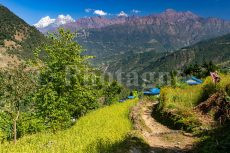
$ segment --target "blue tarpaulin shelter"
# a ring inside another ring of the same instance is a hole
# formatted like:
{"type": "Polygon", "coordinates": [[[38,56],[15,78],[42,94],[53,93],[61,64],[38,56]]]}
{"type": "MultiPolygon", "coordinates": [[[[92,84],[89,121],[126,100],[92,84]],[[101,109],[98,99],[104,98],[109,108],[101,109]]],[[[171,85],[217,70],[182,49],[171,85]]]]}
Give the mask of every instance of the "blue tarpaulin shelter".
{"type": "Polygon", "coordinates": [[[190,78],[185,82],[189,85],[198,85],[203,83],[203,81],[193,76],[193,77],[190,78]]]}
{"type": "Polygon", "coordinates": [[[130,99],[134,99],[136,97],[134,96],[129,96],[126,98],[130,99]]]}
{"type": "Polygon", "coordinates": [[[160,89],[158,88],[151,88],[147,91],[144,91],[144,95],[159,95],[160,93],[160,89]]]}

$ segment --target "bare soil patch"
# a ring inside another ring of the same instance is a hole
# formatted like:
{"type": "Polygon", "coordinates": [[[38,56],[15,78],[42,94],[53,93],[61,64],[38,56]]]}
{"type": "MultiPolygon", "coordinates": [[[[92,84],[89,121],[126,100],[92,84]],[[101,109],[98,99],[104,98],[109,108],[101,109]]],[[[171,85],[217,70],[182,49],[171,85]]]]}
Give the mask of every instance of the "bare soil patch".
{"type": "Polygon", "coordinates": [[[137,104],[137,106],[132,109],[131,118],[133,119],[134,123],[134,128],[139,131],[145,140],[149,145],[151,148],[151,152],[157,153],[160,152],[173,153],[188,152],[191,150],[198,140],[199,139],[195,137],[189,133],[186,133],[180,130],[173,130],[163,125],[154,119],[151,114],[152,114],[153,107],[158,103],[156,102],[146,101],[142,101],[137,104]]]}

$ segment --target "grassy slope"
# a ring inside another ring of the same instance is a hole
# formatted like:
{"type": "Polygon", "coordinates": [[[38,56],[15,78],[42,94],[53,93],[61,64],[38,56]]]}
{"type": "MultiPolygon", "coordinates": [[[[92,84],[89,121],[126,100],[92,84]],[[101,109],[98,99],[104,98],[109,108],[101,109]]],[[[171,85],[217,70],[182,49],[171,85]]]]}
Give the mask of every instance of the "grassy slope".
{"type": "Polygon", "coordinates": [[[175,127],[182,127],[186,130],[188,131],[199,132],[195,130],[200,129],[201,125],[202,127],[203,128],[209,128],[209,125],[200,121],[198,118],[198,114],[192,109],[200,103],[208,99],[210,95],[214,93],[219,90],[225,90],[226,85],[230,84],[230,75],[221,75],[221,82],[218,84],[216,88],[215,87],[212,81],[211,77],[206,78],[203,84],[195,86],[187,86],[174,88],[168,87],[163,88],[161,92],[160,100],[161,102],[158,108],[159,108],[161,112],[163,115],[168,114],[173,114],[173,121],[175,125],[175,127]]]}
{"type": "Polygon", "coordinates": [[[69,153],[76,152],[80,153],[91,152],[89,153],[98,152],[111,152],[112,148],[123,141],[127,135],[132,129],[132,125],[129,119],[128,120],[129,108],[135,104],[137,100],[131,100],[121,104],[116,104],[96,110],[79,119],[75,125],[70,129],[53,134],[49,133],[41,133],[21,138],[15,146],[11,143],[0,144],[0,152],[8,153],[23,152],[30,153],[34,152],[39,153],[65,153],[63,152],[69,153]]]}
{"type": "Polygon", "coordinates": [[[202,125],[202,124],[198,119],[197,113],[192,109],[199,104],[201,102],[205,101],[207,98],[218,90],[225,90],[226,85],[230,84],[230,75],[221,75],[221,82],[217,85],[216,90],[211,78],[211,77],[206,78],[206,79],[202,85],[192,86],[187,86],[174,88],[170,87],[166,87],[162,89],[160,99],[161,103],[160,103],[159,107],[164,114],[164,111],[167,115],[169,113],[174,114],[175,124],[182,125],[189,131],[193,131],[200,126],[209,126],[207,125],[202,125]]]}
{"type": "Polygon", "coordinates": [[[160,102],[158,106],[153,115],[161,122],[174,128],[182,128],[188,131],[194,132],[194,134],[200,134],[200,141],[194,149],[193,152],[212,153],[224,153],[229,152],[230,146],[229,142],[230,138],[230,131],[228,122],[223,126],[215,128],[208,124],[208,122],[205,124],[198,119],[198,114],[194,111],[194,107],[198,105],[199,103],[204,101],[211,95],[217,91],[227,91],[226,85],[230,85],[230,75],[221,75],[221,82],[217,85],[216,89],[210,77],[206,78],[206,79],[202,85],[194,86],[185,86],[178,88],[165,87],[161,91],[160,102]],[[207,131],[205,130],[210,129],[207,131]]]}
{"type": "Polygon", "coordinates": [[[156,115],[167,125],[172,125],[176,128],[183,128],[186,130],[191,131],[195,133],[197,132],[201,134],[201,140],[196,149],[197,152],[212,153],[218,153],[223,152],[223,153],[227,152],[230,148],[229,139],[230,141],[230,134],[229,123],[223,126],[213,129],[210,124],[204,125],[204,123],[201,123],[196,112],[192,109],[200,103],[200,102],[204,101],[211,95],[217,91],[226,90],[226,86],[230,84],[230,75],[221,75],[221,82],[217,85],[216,89],[210,77],[207,78],[202,85],[194,86],[186,86],[182,88],[175,88],[167,87],[162,89],[160,99],[161,101],[156,112],[160,114],[156,115]],[[200,131],[200,127],[209,128],[208,133],[200,131]],[[162,116],[164,119],[166,120],[162,120],[162,116]]]}
{"type": "Polygon", "coordinates": [[[172,121],[168,124],[174,124],[176,128],[178,128],[183,127],[184,129],[189,131],[194,130],[195,127],[200,126],[200,124],[198,120],[195,112],[193,112],[193,107],[196,106],[200,98],[201,94],[202,85],[197,85],[199,86],[187,86],[183,88],[178,88],[166,87],[162,89],[160,99],[161,103],[160,103],[158,108],[159,108],[162,114],[161,116],[163,115],[170,114],[172,114],[167,117],[172,118],[172,121]]]}

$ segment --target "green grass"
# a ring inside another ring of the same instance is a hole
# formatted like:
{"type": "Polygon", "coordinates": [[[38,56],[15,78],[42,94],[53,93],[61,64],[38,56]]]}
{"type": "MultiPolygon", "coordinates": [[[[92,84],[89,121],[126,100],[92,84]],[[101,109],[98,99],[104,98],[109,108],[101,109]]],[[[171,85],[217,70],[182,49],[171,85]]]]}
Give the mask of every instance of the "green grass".
{"type": "Polygon", "coordinates": [[[127,136],[132,130],[132,124],[128,117],[129,115],[129,109],[136,104],[137,100],[130,100],[124,103],[120,103],[105,107],[92,112],[83,117],[79,119],[73,127],[67,130],[58,132],[56,134],[48,133],[40,133],[29,136],[25,136],[19,140],[15,146],[12,142],[8,143],[0,144],[0,152],[9,153],[83,153],[110,152],[125,140],[127,136]]]}
{"type": "Polygon", "coordinates": [[[229,128],[230,124],[228,123],[222,127],[215,129],[211,131],[210,130],[210,134],[204,137],[203,136],[201,141],[196,148],[197,153],[225,153],[229,152],[230,148],[230,130],[229,128]]]}
{"type": "Polygon", "coordinates": [[[160,102],[153,115],[160,121],[167,125],[177,129],[181,128],[187,131],[192,132],[198,136],[199,136],[200,140],[197,145],[192,152],[213,153],[222,153],[229,152],[230,146],[229,142],[230,140],[230,135],[229,122],[225,123],[225,125],[221,126],[214,126],[207,122],[203,122],[198,118],[198,114],[194,111],[194,107],[206,100],[214,93],[221,91],[226,93],[226,97],[230,97],[230,74],[226,75],[221,75],[221,81],[216,87],[212,81],[211,77],[207,77],[202,85],[192,86],[184,86],[181,88],[163,87],[165,88],[161,89],[160,102]]]}
{"type": "Polygon", "coordinates": [[[207,77],[204,82],[203,84],[195,86],[185,86],[182,88],[176,87],[178,88],[166,87],[161,90],[160,103],[158,107],[158,109],[162,112],[159,112],[163,115],[171,114],[172,115],[166,117],[171,117],[172,122],[171,123],[177,124],[183,128],[188,131],[194,131],[201,126],[207,127],[209,125],[203,125],[198,118],[196,112],[192,109],[200,103],[206,100],[211,95],[217,91],[221,91],[220,90],[224,91],[226,90],[226,86],[230,84],[230,75],[221,75],[221,82],[215,87],[214,83],[212,82],[211,77],[207,77]]]}

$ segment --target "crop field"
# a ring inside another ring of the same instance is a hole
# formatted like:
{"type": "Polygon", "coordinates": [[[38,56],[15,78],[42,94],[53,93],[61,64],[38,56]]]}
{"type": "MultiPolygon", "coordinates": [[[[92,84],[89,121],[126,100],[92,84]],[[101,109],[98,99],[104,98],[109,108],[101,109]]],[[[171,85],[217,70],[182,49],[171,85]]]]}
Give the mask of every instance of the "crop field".
{"type": "Polygon", "coordinates": [[[109,106],[105,107],[89,113],[85,116],[80,118],[73,127],[67,130],[58,132],[54,134],[52,133],[40,133],[29,136],[26,136],[18,140],[17,144],[15,146],[12,142],[8,143],[0,144],[0,152],[9,153],[82,153],[111,152],[115,148],[117,144],[122,143],[126,137],[128,133],[132,130],[132,124],[128,117],[130,108],[136,104],[137,100],[130,100],[123,103],[119,103],[109,106]]]}

